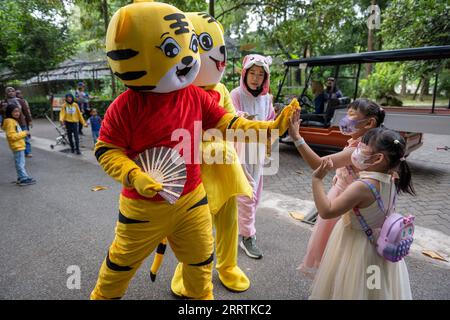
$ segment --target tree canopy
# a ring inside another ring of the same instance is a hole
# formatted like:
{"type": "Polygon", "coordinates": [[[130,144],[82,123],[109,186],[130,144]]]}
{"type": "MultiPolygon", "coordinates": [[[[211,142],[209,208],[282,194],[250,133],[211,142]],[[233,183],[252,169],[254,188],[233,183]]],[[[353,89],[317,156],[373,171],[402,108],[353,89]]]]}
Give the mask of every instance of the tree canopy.
{"type": "Polygon", "coordinates": [[[71,42],[71,37],[67,27],[67,14],[64,5],[61,1],[53,0],[4,0],[0,2],[0,32],[2,36],[0,38],[0,70],[4,71],[8,70],[13,73],[16,79],[25,79],[42,71],[50,69],[54,67],[59,63],[72,54],[75,48],[71,42]]]}
{"type": "MultiPolygon", "coordinates": [[[[228,48],[229,56],[238,66],[243,55],[254,52],[275,56],[274,81],[282,75],[281,62],[286,59],[333,54],[434,45],[450,44],[450,4],[444,0],[344,0],[340,1],[328,0],[263,0],[259,1],[245,0],[186,0],[164,0],[184,11],[203,11],[214,10],[214,15],[224,26],[226,36],[234,46],[228,48]],[[367,22],[370,15],[369,6],[376,4],[381,11],[380,24],[375,30],[369,31],[367,22]]],[[[18,79],[23,79],[33,74],[50,69],[75,52],[84,51],[103,50],[106,31],[109,20],[117,9],[132,2],[131,0],[1,0],[0,5],[0,31],[3,35],[0,39],[0,70],[10,69],[18,79]]],[[[429,64],[411,64],[400,67],[405,79],[409,79],[421,69],[425,79],[436,67],[429,64]]],[[[385,69],[379,71],[385,75],[391,74],[385,69]]],[[[229,67],[228,74],[233,75],[234,70],[229,67]]],[[[368,70],[366,77],[377,70],[368,70]]],[[[390,85],[395,81],[387,81],[390,85]]]]}

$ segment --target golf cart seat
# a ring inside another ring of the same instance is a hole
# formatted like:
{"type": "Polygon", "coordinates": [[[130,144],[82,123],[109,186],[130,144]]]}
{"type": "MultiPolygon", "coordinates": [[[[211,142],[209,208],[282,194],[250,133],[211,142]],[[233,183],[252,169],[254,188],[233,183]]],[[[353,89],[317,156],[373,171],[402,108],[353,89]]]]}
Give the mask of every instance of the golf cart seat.
{"type": "Polygon", "coordinates": [[[336,98],[329,99],[327,103],[325,104],[325,108],[324,113],[320,114],[308,113],[303,113],[299,116],[302,120],[301,125],[307,127],[315,127],[326,128],[330,126],[331,119],[333,118],[335,110],[340,109],[345,109],[350,102],[350,98],[346,97],[336,98]]]}

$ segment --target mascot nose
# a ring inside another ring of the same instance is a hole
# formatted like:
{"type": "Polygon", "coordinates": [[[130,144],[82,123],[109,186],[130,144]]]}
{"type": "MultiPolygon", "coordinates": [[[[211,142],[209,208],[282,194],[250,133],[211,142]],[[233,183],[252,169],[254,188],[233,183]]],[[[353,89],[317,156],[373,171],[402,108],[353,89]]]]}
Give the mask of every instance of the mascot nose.
{"type": "Polygon", "coordinates": [[[182,59],[182,63],[186,65],[187,66],[191,64],[193,60],[193,57],[189,56],[184,57],[182,59]]]}

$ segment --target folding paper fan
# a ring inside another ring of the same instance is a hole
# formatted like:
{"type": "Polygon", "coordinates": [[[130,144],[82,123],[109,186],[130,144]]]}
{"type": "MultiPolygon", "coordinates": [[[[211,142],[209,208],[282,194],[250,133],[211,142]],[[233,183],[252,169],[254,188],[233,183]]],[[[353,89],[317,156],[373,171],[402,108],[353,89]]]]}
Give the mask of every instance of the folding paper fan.
{"type": "Polygon", "coordinates": [[[173,204],[178,200],[182,193],[187,178],[186,167],[184,160],[176,150],[166,147],[157,147],[153,148],[147,149],[136,157],[135,161],[141,168],[146,173],[155,180],[163,185],[163,190],[157,193],[171,204],[173,204]]]}

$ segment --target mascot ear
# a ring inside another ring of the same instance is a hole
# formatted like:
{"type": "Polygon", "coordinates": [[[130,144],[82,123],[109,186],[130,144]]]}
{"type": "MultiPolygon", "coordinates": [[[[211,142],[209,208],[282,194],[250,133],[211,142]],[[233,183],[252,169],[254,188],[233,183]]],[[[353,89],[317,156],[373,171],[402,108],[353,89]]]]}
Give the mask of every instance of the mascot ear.
{"type": "Polygon", "coordinates": [[[272,57],[271,56],[267,56],[265,59],[265,60],[269,67],[272,63],[272,57]]]}
{"type": "Polygon", "coordinates": [[[120,10],[119,8],[119,16],[118,21],[116,27],[115,38],[115,42],[122,42],[128,33],[129,25],[129,21],[127,13],[127,11],[125,8],[121,8],[120,10]]]}

